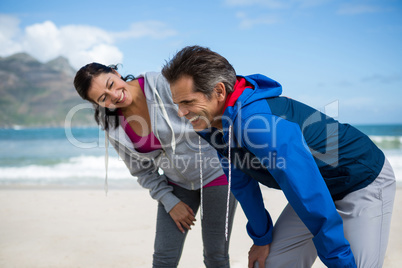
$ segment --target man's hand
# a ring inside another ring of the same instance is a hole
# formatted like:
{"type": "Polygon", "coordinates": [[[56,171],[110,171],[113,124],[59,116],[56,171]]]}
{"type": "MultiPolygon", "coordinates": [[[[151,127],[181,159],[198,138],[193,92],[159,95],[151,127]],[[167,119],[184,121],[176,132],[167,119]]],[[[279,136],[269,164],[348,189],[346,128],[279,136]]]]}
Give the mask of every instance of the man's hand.
{"type": "Polygon", "coordinates": [[[270,248],[270,244],[262,246],[253,245],[250,249],[249,254],[249,261],[248,266],[249,268],[253,268],[255,262],[258,262],[259,268],[264,268],[265,266],[265,261],[269,254],[270,248]]]}
{"type": "Polygon", "coordinates": [[[176,224],[179,230],[183,233],[185,232],[183,228],[184,227],[190,230],[191,230],[191,225],[194,225],[194,221],[196,221],[194,212],[193,211],[188,205],[181,201],[173,207],[169,213],[172,218],[176,224]]]}

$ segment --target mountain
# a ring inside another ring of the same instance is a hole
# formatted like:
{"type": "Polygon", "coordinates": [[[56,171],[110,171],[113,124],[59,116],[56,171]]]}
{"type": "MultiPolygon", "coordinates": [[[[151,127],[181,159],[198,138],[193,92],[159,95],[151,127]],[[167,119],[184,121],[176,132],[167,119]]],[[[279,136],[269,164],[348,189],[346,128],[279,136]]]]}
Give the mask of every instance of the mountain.
{"type": "MultiPolygon", "coordinates": [[[[81,99],[75,90],[73,84],[74,75],[76,71],[70,66],[67,59],[60,57],[46,63],[42,63],[26,53],[19,53],[11,56],[0,58],[0,106],[2,111],[0,114],[0,127],[26,126],[31,127],[40,127],[63,126],[67,115],[69,111],[78,105],[87,102],[81,99]]],[[[81,109],[73,117],[73,125],[94,125],[94,121],[92,117],[93,111],[90,109],[81,109]]]]}
{"type": "Polygon", "coordinates": [[[60,56],[44,64],[54,70],[59,71],[73,77],[75,76],[76,70],[71,67],[67,59],[61,56],[60,56]]]}

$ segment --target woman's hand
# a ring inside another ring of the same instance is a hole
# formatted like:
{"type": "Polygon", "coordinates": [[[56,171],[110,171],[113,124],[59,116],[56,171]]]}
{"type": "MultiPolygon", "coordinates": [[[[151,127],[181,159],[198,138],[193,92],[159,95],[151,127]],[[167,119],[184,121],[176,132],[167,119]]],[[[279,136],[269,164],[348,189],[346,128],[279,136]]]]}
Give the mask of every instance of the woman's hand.
{"type": "Polygon", "coordinates": [[[258,262],[258,267],[260,268],[264,268],[265,266],[265,261],[269,254],[270,248],[270,244],[262,246],[253,245],[252,248],[251,246],[248,256],[249,254],[249,261],[248,266],[249,268],[253,268],[255,262],[258,262]]]}
{"type": "Polygon", "coordinates": [[[169,213],[172,218],[176,224],[179,230],[183,233],[185,232],[183,228],[183,227],[189,230],[191,230],[191,225],[194,225],[194,221],[196,221],[194,212],[193,211],[188,205],[181,201],[173,207],[169,213]]]}

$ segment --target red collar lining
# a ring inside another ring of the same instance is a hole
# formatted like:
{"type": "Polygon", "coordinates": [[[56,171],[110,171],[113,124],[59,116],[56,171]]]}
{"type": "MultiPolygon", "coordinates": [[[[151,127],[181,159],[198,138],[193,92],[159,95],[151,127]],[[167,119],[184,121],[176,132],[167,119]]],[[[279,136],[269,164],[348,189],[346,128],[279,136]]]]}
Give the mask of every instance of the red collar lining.
{"type": "Polygon", "coordinates": [[[233,92],[228,94],[224,107],[223,112],[224,113],[227,107],[230,106],[234,106],[237,100],[246,88],[253,88],[253,87],[245,78],[241,77],[237,77],[237,80],[234,86],[233,91],[233,92]]]}

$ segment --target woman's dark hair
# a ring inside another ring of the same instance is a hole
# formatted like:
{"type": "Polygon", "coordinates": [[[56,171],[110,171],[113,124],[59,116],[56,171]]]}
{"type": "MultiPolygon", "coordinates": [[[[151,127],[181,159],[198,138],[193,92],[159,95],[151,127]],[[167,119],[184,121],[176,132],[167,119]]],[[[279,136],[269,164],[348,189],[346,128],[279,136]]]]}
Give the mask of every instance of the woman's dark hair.
{"type": "Polygon", "coordinates": [[[199,46],[187,46],[181,50],[169,61],[165,64],[162,70],[162,74],[167,80],[171,84],[175,82],[183,76],[189,76],[193,78],[194,85],[193,92],[200,92],[210,98],[213,91],[217,83],[222,82],[225,86],[227,93],[231,93],[236,82],[236,74],[234,69],[227,59],[217,53],[212,51],[208,48],[199,46]]]}
{"type": "MultiPolygon", "coordinates": [[[[105,107],[105,108],[100,106],[88,97],[88,92],[92,84],[93,79],[103,73],[112,73],[113,71],[117,71],[118,67],[115,65],[106,66],[95,62],[93,62],[82,67],[76,74],[74,81],[74,85],[77,92],[83,99],[93,103],[95,111],[94,117],[98,125],[102,125],[105,130],[109,130],[109,124],[113,124],[114,129],[119,125],[117,109],[112,110],[105,107]]],[[[121,79],[125,81],[130,81],[136,78],[132,75],[127,75],[121,79]]]]}

